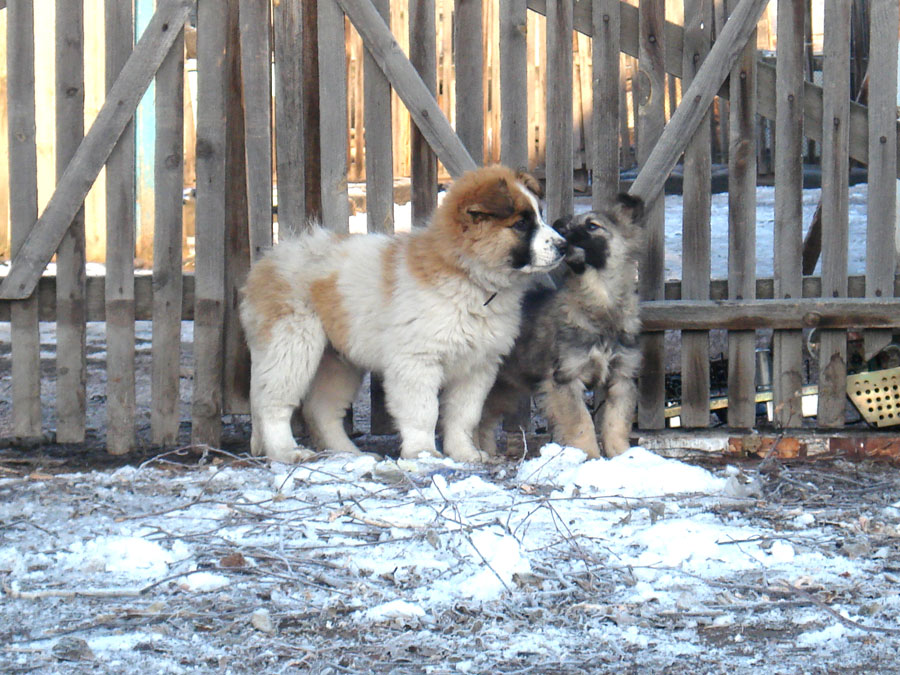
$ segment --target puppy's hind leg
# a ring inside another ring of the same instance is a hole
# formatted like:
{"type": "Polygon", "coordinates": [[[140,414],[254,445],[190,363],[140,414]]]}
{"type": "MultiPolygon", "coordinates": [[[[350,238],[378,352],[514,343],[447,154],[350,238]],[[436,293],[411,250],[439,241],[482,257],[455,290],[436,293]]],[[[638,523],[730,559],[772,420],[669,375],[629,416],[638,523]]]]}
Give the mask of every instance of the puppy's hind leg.
{"type": "Polygon", "coordinates": [[[541,406],[550,423],[554,439],[567,446],[576,447],[585,451],[590,458],[597,458],[601,456],[592,418],[583,400],[583,386],[578,379],[567,383],[558,383],[550,380],[542,383],[541,389],[542,395],[541,406]]]}
{"type": "Polygon", "coordinates": [[[321,324],[313,318],[299,319],[295,316],[275,323],[271,328],[269,339],[264,342],[256,341],[251,347],[251,385],[250,398],[252,422],[251,451],[255,455],[263,454],[274,461],[295,462],[310,457],[310,450],[298,449],[290,425],[292,413],[306,395],[318,367],[327,341],[321,324]]]}
{"type": "Polygon", "coordinates": [[[341,453],[359,454],[359,450],[347,435],[344,428],[343,421],[346,411],[350,407],[362,380],[363,372],[339,357],[335,351],[329,347],[325,351],[314,379],[309,393],[303,405],[303,414],[319,447],[341,453]]]}

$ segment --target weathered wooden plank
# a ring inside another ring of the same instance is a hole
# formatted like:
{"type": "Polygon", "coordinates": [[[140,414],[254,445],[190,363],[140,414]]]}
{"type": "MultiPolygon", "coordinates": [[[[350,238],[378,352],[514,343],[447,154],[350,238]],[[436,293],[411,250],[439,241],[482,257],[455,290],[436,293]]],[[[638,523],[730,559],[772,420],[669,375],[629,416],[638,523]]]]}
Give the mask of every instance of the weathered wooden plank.
{"type": "Polygon", "coordinates": [[[278,225],[279,237],[301,230],[306,222],[305,184],[306,178],[306,153],[304,133],[304,118],[306,113],[303,98],[303,85],[302,56],[304,40],[302,15],[302,0],[282,0],[274,5],[275,99],[276,174],[278,188],[278,225]]]}
{"type": "MultiPolygon", "coordinates": [[[[393,210],[393,162],[391,93],[390,84],[368,52],[364,55],[364,88],[365,104],[364,108],[366,136],[366,182],[367,226],[368,232],[394,233],[393,210]]],[[[370,389],[370,431],[374,434],[387,434],[393,432],[393,423],[386,409],[383,390],[377,376],[373,375],[373,383],[370,389]]],[[[387,24],[390,20],[390,0],[375,0],[376,7],[387,24]]]]}
{"type": "MultiPolygon", "coordinates": [[[[98,276],[87,276],[86,321],[106,321],[105,294],[105,278],[98,276]]],[[[152,320],[154,296],[152,276],[142,274],[135,276],[135,320],[152,320]]],[[[39,307],[39,321],[56,321],[56,279],[52,276],[43,276],[36,290],[39,307]]],[[[194,286],[195,278],[193,274],[183,274],[182,310],[181,319],[188,322],[194,319],[195,299],[194,286]]],[[[706,329],[705,325],[687,319],[683,324],[678,322],[678,313],[682,311],[679,304],[673,304],[671,312],[664,312],[666,325],[652,324],[654,330],[706,329]]],[[[820,277],[804,277],[802,287],[802,298],[823,301],[820,277]]],[[[775,286],[772,278],[761,278],[756,280],[756,297],[760,302],[773,300],[775,286]]],[[[711,280],[709,284],[709,301],[728,301],[728,285],[726,280],[711,280]]],[[[848,298],[865,299],[865,276],[855,275],[848,279],[848,298]]],[[[670,280],[665,287],[665,301],[682,300],[682,282],[670,280]]],[[[11,307],[19,301],[0,300],[0,321],[10,321],[11,307]]],[[[808,327],[803,322],[803,315],[809,313],[800,311],[806,306],[801,303],[796,311],[795,323],[781,323],[789,328],[808,327]]],[[[893,296],[900,296],[900,275],[895,275],[893,283],[893,296]]],[[[715,307],[711,306],[698,311],[698,315],[703,311],[716,312],[715,307]]],[[[655,300],[644,304],[655,308],[655,300]]],[[[712,321],[709,328],[719,325],[712,321]]],[[[752,306],[755,301],[743,301],[752,306]]],[[[855,313],[857,305],[851,305],[855,313]]],[[[880,310],[873,310],[877,316],[880,310]]],[[[887,302],[893,301],[889,296],[887,302]]]]}
{"type": "MultiPolygon", "coordinates": [[[[778,44],[775,141],[775,213],[774,264],[775,292],[778,298],[794,299],[802,296],[802,188],[803,120],[802,113],[805,4],[804,0],[778,0],[777,31],[778,44]]],[[[773,335],[773,399],[775,421],[784,428],[799,427],[802,422],[801,406],[802,370],[802,334],[798,332],[779,332],[773,335]]]]}
{"type": "MultiPolygon", "coordinates": [[[[423,131],[416,124],[412,124],[410,140],[411,220],[414,227],[423,226],[427,223],[437,203],[437,156],[429,146],[423,131]]],[[[436,68],[435,5],[433,0],[410,0],[409,5],[409,29],[410,61],[433,97],[437,89],[436,68]]]]}
{"type": "MultiPolygon", "coordinates": [[[[662,136],[665,125],[664,101],[665,97],[665,44],[663,35],[665,8],[664,0],[640,0],[640,74],[638,80],[638,136],[637,159],[643,173],[655,147],[662,136]]],[[[641,428],[653,429],[664,427],[664,333],[647,334],[641,340],[643,361],[639,385],[638,423],[641,428]]],[[[648,205],[645,226],[648,236],[646,252],[640,267],[640,293],[642,299],[651,300],[662,298],[664,291],[664,200],[658,199],[648,205]]]]}
{"type": "Polygon", "coordinates": [[[180,377],[182,290],[182,197],[184,181],[184,166],[182,160],[184,153],[184,47],[182,34],[175,42],[172,49],[158,70],[156,78],[156,121],[153,285],[153,316],[151,382],[151,430],[153,443],[157,445],[173,445],[177,441],[180,419],[180,377]]]}
{"type": "MultiPolygon", "coordinates": [[[[25,242],[37,218],[37,155],[35,135],[35,118],[34,21],[32,4],[19,2],[7,8],[7,64],[9,192],[17,197],[10,200],[10,242],[12,255],[16,254],[25,242]]],[[[13,432],[17,437],[34,438],[41,436],[40,365],[40,346],[38,324],[39,303],[36,295],[26,299],[8,303],[11,325],[11,363],[13,408],[12,421],[13,432]]]]}
{"type": "Polygon", "coordinates": [[[573,4],[571,0],[564,0],[548,4],[546,45],[547,57],[546,98],[546,218],[549,223],[572,212],[574,200],[572,163],[573,155],[573,126],[572,113],[573,65],[572,38],[573,4]]]}
{"type": "Polygon", "coordinates": [[[194,371],[192,406],[192,443],[216,445],[220,442],[221,426],[223,377],[225,276],[225,224],[226,90],[228,79],[226,49],[228,14],[214,3],[202,2],[198,5],[198,35],[197,186],[194,339],[193,351],[194,371]]]}
{"type": "Polygon", "coordinates": [[[322,217],[321,148],[320,125],[320,105],[319,98],[320,82],[318,56],[318,3],[302,0],[302,81],[304,152],[304,195],[307,219],[320,221],[322,217]]]}
{"type": "Polygon", "coordinates": [[[900,300],[892,298],[875,300],[866,298],[808,299],[729,300],[681,300],[645,301],[640,304],[643,326],[646,331],[724,329],[742,331],[769,328],[784,330],[807,328],[836,329],[871,327],[891,327],[900,325],[900,300]]]}
{"type": "MultiPolygon", "coordinates": [[[[897,174],[897,155],[891,150],[897,144],[897,116],[898,22],[898,3],[894,0],[873,0],[869,6],[871,23],[868,74],[870,85],[868,89],[869,125],[869,157],[868,170],[866,264],[867,292],[870,297],[882,297],[890,294],[890,288],[896,263],[896,248],[890,245],[896,229],[897,184],[894,178],[897,174]]],[[[892,341],[890,332],[866,332],[865,339],[866,358],[871,358],[892,341]]]]}
{"type": "MultiPolygon", "coordinates": [[[[105,298],[107,353],[107,448],[111,454],[125,454],[135,447],[135,420],[136,398],[135,386],[134,287],[135,225],[135,144],[133,122],[129,122],[107,161],[106,219],[106,277],[105,298]]],[[[107,0],[105,7],[105,72],[107,92],[111,89],[132,52],[134,45],[134,19],[131,0],[107,0]]],[[[180,283],[180,267],[177,279],[174,283],[180,283]]],[[[180,239],[176,245],[180,253],[180,239]]]]}
{"type": "Polygon", "coordinates": [[[466,171],[475,168],[476,164],[452,129],[427,87],[410,62],[405,56],[391,33],[370,0],[336,0],[359,32],[367,48],[388,78],[439,159],[454,177],[466,171]]]}
{"type": "MultiPolygon", "coordinates": [[[[0,61],[0,157],[9,157],[8,139],[9,133],[8,125],[7,76],[7,65],[5,56],[1,56],[0,61]]],[[[9,167],[8,162],[0,161],[0,183],[5,189],[0,190],[0,214],[8,214],[10,197],[9,190],[9,167]]],[[[0,217],[0,257],[8,260],[10,256],[10,237],[8,217],[0,217]]],[[[5,55],[7,51],[7,14],[0,12],[0,55],[5,55]]]]}
{"type": "MultiPolygon", "coordinates": [[[[731,299],[742,300],[752,299],[755,293],[756,241],[756,99],[756,37],[755,26],[759,17],[750,15],[746,20],[751,23],[753,28],[730,74],[729,155],[729,242],[728,265],[729,295],[731,299]]],[[[752,428],[755,423],[755,333],[751,331],[735,331],[728,334],[729,363],[728,368],[728,425],[737,428],[752,428]]],[[[733,2],[726,3],[731,15],[723,32],[737,19],[736,12],[741,5],[749,6],[750,0],[743,0],[735,6],[733,2]]],[[[707,64],[716,58],[714,47],[707,60],[707,64]]]]}
{"type": "Polygon", "coordinates": [[[527,77],[526,0],[500,0],[500,82],[502,118],[501,123],[501,163],[522,170],[528,170],[527,123],[527,77]]]}
{"type": "MultiPolygon", "coordinates": [[[[454,34],[456,86],[456,128],[457,134],[476,163],[482,164],[484,151],[483,146],[484,113],[483,108],[483,85],[482,0],[455,0],[454,34]]],[[[571,4],[567,1],[560,4],[571,4]]]]}
{"type": "MultiPolygon", "coordinates": [[[[847,293],[848,245],[849,104],[850,78],[849,68],[850,52],[850,18],[851,0],[833,0],[825,6],[825,22],[823,78],[824,100],[822,158],[822,289],[824,297],[845,297],[847,293]]],[[[844,425],[846,399],[846,334],[842,331],[822,331],[819,352],[819,389],[817,423],[821,427],[839,427],[844,425]]]]}
{"type": "Polygon", "coordinates": [[[252,259],[257,260],[265,250],[271,248],[273,239],[272,224],[272,128],[271,110],[272,106],[270,24],[270,0],[240,0],[240,46],[243,95],[244,137],[246,164],[253,169],[246,172],[249,231],[249,242],[252,259]]]}
{"type": "MultiPolygon", "coordinates": [[[[84,314],[85,276],[85,228],[83,203],[74,214],[57,248],[57,390],[56,399],[57,421],[57,441],[77,443],[84,441],[86,416],[86,356],[85,351],[86,329],[84,314]]],[[[84,136],[84,39],[82,3],[74,3],[69,0],[56,0],[56,8],[56,174],[60,180],[84,136]]]]}
{"type": "Polygon", "coordinates": [[[33,291],[40,275],[53,255],[99,172],[131,118],[143,93],[179,33],[169,27],[184,25],[192,4],[189,0],[161,0],[159,7],[109,94],[92,127],[74,155],[42,215],[19,250],[8,275],[0,286],[0,297],[14,299],[27,298],[33,291]]]}
{"type": "Polygon", "coordinates": [[[318,3],[318,42],[320,77],[319,97],[322,114],[320,120],[321,154],[322,218],[325,226],[337,232],[346,233],[349,229],[349,205],[346,179],[347,169],[347,125],[346,64],[343,14],[336,0],[324,0],[318,3]]]}
{"type": "MultiPolygon", "coordinates": [[[[248,204],[248,167],[244,141],[246,137],[243,102],[243,85],[241,67],[239,0],[229,0],[227,33],[225,113],[226,117],[225,240],[224,364],[223,414],[249,414],[250,357],[239,316],[238,306],[241,291],[250,268],[252,254],[248,204]]],[[[271,159],[264,170],[271,173],[271,159]]],[[[270,98],[264,104],[271,105],[270,98]]]]}
{"type": "MultiPolygon", "coordinates": [[[[709,107],[684,152],[683,216],[683,292],[688,299],[704,300],[709,298],[710,258],[710,240],[711,116],[709,107]]],[[[681,362],[682,366],[682,425],[686,427],[706,427],[709,423],[710,374],[709,369],[709,335],[703,331],[682,332],[681,362]]],[[[703,0],[687,0],[684,9],[686,20],[684,35],[683,91],[687,91],[693,79],[709,52],[712,20],[711,5],[703,0]]]]}
{"type": "MultiPolygon", "coordinates": [[[[666,178],[678,160],[697,127],[704,118],[717,91],[734,66],[752,35],[768,0],[740,0],[722,32],[685,93],[681,103],[672,116],[659,142],[655,146],[652,153],[642,165],[641,171],[630,189],[631,194],[642,196],[647,203],[651,202],[662,189],[666,178]]],[[[754,51],[752,65],[749,56],[742,57],[748,62],[744,69],[755,68],[756,56],[754,51]]],[[[662,25],[657,27],[657,34],[662,35],[662,25]]],[[[732,97],[737,93],[732,82],[732,97]]],[[[732,108],[737,104],[732,99],[732,108]]]]}
{"type": "Polygon", "coordinates": [[[620,0],[601,0],[593,3],[592,23],[593,27],[593,94],[591,123],[594,152],[592,167],[592,203],[594,208],[599,208],[613,199],[619,190],[619,110],[620,95],[624,97],[624,89],[620,90],[620,0]]]}

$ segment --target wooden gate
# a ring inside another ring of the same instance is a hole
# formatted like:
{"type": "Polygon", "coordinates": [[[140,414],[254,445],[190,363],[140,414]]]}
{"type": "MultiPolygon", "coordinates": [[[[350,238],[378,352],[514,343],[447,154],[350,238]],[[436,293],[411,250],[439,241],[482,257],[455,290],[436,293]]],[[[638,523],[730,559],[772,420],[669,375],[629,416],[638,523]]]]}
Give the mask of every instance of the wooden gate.
{"type": "MultiPolygon", "coordinates": [[[[628,189],[650,203],[650,243],[641,270],[644,354],[638,424],[643,431],[666,425],[665,331],[681,331],[681,422],[686,427],[710,425],[710,330],[728,330],[728,426],[748,430],[756,425],[755,331],[774,328],[772,393],[777,427],[801,427],[803,329],[816,327],[819,335],[818,428],[835,428],[844,423],[848,328],[865,329],[866,356],[877,354],[900,323],[896,266],[897,110],[897,4],[889,0],[871,0],[871,13],[868,106],[850,101],[849,0],[826,2],[823,86],[803,80],[805,0],[778,0],[776,67],[757,54],[754,30],[768,0],[725,2],[729,17],[713,41],[713,6],[703,0],[684,0],[684,25],[666,21],[664,0],[467,0],[453,3],[456,92],[455,130],[436,100],[435,0],[409,1],[410,50],[407,56],[390,30],[392,0],[198,0],[197,5],[196,254],[193,274],[183,274],[182,242],[184,31],[195,4],[186,0],[158,0],[156,14],[135,45],[131,0],[105,0],[107,100],[82,139],[84,55],[81,2],[57,3],[57,188],[38,218],[35,179],[34,14],[31,2],[11,3],[7,8],[11,264],[0,288],[0,318],[11,320],[12,429],[21,438],[41,436],[39,320],[57,321],[57,441],[81,442],[85,433],[85,321],[105,320],[107,333],[107,444],[112,453],[135,447],[135,319],[153,320],[152,443],[171,444],[178,440],[180,321],[193,319],[192,443],[219,444],[224,413],[244,413],[248,359],[236,315],[237,293],[252,260],[273,242],[274,224],[282,236],[314,217],[345,231],[350,213],[347,179],[349,148],[346,35],[352,25],[364,43],[366,199],[369,231],[393,230],[392,96],[397,95],[412,119],[411,195],[414,224],[426,219],[437,198],[438,161],[451,176],[473,167],[484,157],[485,108],[500,107],[501,162],[528,169],[530,77],[525,35],[528,12],[544,17],[546,32],[544,60],[547,220],[573,211],[573,31],[591,37],[593,63],[590,140],[591,195],[597,205],[620,189],[621,110],[620,53],[639,58],[637,152],[640,172],[628,189]],[[156,83],[155,221],[152,278],[134,277],[134,141],[130,128],[139,100],[153,79],[156,83]],[[714,100],[729,105],[729,260],[727,280],[713,281],[710,272],[710,110],[714,100]],[[755,278],[757,115],[773,121],[776,201],[774,279],[755,278]],[[802,275],[802,143],[805,135],[822,145],[822,279],[802,275]],[[102,288],[85,278],[83,201],[102,166],[107,166],[107,258],[102,288]],[[868,228],[865,278],[847,277],[847,176],[851,159],[868,166],[868,228]],[[682,156],[684,170],[683,279],[665,280],[663,183],[682,156]],[[485,87],[482,44],[496,34],[498,90],[485,87]],[[681,79],[681,103],[665,117],[669,76],[681,79]],[[497,1],[499,27],[483,25],[483,6],[497,1]],[[55,254],[58,272],[52,282],[41,274],[55,254]]],[[[375,382],[374,432],[386,426],[375,382]]]]}

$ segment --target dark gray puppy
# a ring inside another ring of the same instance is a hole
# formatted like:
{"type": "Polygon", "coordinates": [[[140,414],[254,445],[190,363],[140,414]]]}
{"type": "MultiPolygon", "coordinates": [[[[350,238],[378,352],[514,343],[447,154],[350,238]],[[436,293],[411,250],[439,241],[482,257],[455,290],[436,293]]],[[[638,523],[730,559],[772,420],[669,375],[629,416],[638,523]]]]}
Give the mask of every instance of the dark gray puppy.
{"type": "Polygon", "coordinates": [[[533,289],[524,299],[521,330],[512,352],[506,357],[486,401],[478,431],[481,450],[496,455],[496,426],[503,416],[512,413],[523,394],[535,394],[538,405],[550,423],[552,435],[557,442],[582,449],[591,457],[601,457],[592,418],[583,398],[586,387],[600,387],[607,391],[600,434],[606,456],[616,456],[628,449],[637,393],[635,381],[641,363],[637,341],[640,329],[637,293],[637,262],[645,242],[643,222],[644,204],[640,199],[621,193],[610,207],[559,220],[553,225],[569,243],[568,268],[559,289],[533,289]]]}

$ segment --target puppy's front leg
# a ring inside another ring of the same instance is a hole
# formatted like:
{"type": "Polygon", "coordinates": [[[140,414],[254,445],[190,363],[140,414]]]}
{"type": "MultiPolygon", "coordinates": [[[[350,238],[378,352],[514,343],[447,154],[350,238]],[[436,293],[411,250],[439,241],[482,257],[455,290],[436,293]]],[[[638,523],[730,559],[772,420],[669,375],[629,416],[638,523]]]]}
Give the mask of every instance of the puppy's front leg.
{"type": "Polygon", "coordinates": [[[456,461],[465,462],[484,462],[490,456],[477,448],[474,442],[474,435],[480,421],[484,402],[495,379],[497,367],[486,369],[473,370],[446,383],[443,396],[443,448],[446,455],[456,461]]]}
{"type": "Polygon", "coordinates": [[[414,459],[424,452],[433,456],[440,456],[436,449],[435,440],[435,431],[439,410],[438,397],[441,381],[441,369],[437,366],[418,367],[408,368],[387,370],[384,375],[384,384],[386,403],[388,410],[394,419],[401,436],[401,458],[414,459]]]}

